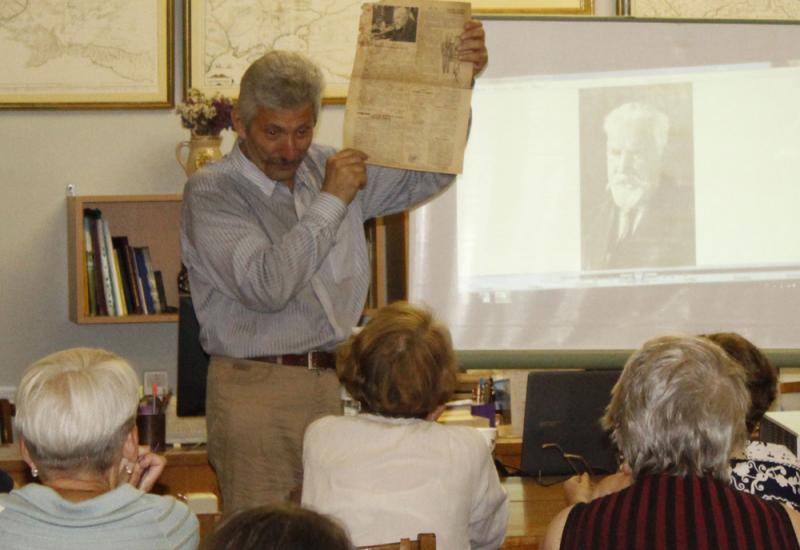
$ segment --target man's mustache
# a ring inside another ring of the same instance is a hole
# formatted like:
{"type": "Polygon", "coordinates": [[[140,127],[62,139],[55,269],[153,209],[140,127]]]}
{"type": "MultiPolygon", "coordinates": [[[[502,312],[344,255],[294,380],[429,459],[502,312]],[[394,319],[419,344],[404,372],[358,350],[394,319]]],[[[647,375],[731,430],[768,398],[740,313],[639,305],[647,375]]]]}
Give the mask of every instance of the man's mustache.
{"type": "Polygon", "coordinates": [[[607,189],[614,187],[618,187],[622,186],[626,188],[635,189],[643,189],[647,186],[645,180],[635,175],[625,174],[621,174],[617,175],[614,175],[607,184],[607,189]]]}
{"type": "Polygon", "coordinates": [[[282,167],[291,167],[299,165],[302,160],[302,157],[294,160],[290,160],[283,157],[272,157],[267,159],[267,164],[271,166],[282,167]]]}

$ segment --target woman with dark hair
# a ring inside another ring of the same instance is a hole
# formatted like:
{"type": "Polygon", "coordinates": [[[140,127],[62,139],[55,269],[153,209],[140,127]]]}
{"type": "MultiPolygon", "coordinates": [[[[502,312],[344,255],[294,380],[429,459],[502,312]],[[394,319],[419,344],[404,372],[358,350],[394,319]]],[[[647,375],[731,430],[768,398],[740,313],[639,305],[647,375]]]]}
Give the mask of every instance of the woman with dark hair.
{"type": "Polygon", "coordinates": [[[502,488],[486,440],[475,428],[445,425],[435,422],[456,387],[456,364],[449,331],[426,311],[402,301],[380,309],[366,327],[340,347],[336,371],[347,392],[361,404],[361,413],[355,416],[325,417],[314,422],[306,432],[303,450],[304,476],[302,504],[339,519],[349,531],[353,543],[361,547],[415,537],[420,533],[435,533],[438,550],[497,549],[504,539],[507,519],[507,495],[502,488]]]}
{"type": "Polygon", "coordinates": [[[286,504],[254,508],[235,514],[220,527],[205,545],[205,550],[352,550],[353,548],[344,529],[333,520],[314,511],[286,504]]]}
{"type": "Polygon", "coordinates": [[[722,347],[729,356],[743,367],[747,376],[747,385],[752,401],[746,417],[747,430],[750,436],[744,447],[736,451],[731,459],[731,484],[736,488],[759,496],[765,499],[790,504],[795,510],[800,510],[800,471],[797,458],[789,449],[782,445],[758,441],[760,420],[777,397],[778,371],[759,348],[737,333],[716,333],[704,336],[722,347]]]}

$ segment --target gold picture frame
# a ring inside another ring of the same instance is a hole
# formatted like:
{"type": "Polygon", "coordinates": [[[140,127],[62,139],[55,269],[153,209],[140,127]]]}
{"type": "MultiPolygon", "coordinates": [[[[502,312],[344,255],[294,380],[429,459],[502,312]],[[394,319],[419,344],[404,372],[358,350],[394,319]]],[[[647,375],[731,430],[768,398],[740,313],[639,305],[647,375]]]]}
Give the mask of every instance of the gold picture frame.
{"type": "Polygon", "coordinates": [[[237,0],[233,2],[202,0],[184,0],[184,98],[190,88],[195,88],[208,95],[217,92],[234,99],[238,96],[239,80],[249,64],[271,48],[293,49],[306,54],[320,64],[327,83],[323,96],[324,103],[344,103],[355,53],[362,0],[341,0],[341,6],[332,15],[312,20],[301,13],[291,14],[292,7],[282,0],[237,0]],[[283,17],[275,16],[283,12],[283,17]]]}
{"type": "Polygon", "coordinates": [[[664,0],[617,0],[617,14],[641,18],[666,19],[761,21],[793,21],[800,20],[800,4],[778,3],[767,5],[751,5],[747,2],[733,3],[722,0],[693,0],[689,2],[675,2],[664,0]]]}
{"type": "Polygon", "coordinates": [[[594,0],[472,0],[472,13],[476,15],[594,15],[594,0]]]}
{"type": "Polygon", "coordinates": [[[48,2],[47,11],[27,3],[13,3],[4,15],[3,34],[0,38],[0,65],[4,68],[0,76],[0,109],[156,109],[173,107],[174,0],[150,0],[115,4],[116,10],[109,5],[99,13],[94,4],[65,2],[61,5],[48,2]]]}
{"type": "MultiPolygon", "coordinates": [[[[271,48],[294,49],[301,51],[319,63],[328,83],[322,97],[325,103],[343,103],[346,98],[358,34],[358,24],[363,0],[337,0],[336,9],[330,9],[331,15],[321,16],[316,12],[294,7],[283,0],[184,0],[184,98],[190,88],[195,88],[208,95],[217,92],[232,98],[238,97],[239,78],[249,64],[271,48]]],[[[474,0],[471,11],[476,15],[591,15],[594,11],[594,0],[474,0]]]]}

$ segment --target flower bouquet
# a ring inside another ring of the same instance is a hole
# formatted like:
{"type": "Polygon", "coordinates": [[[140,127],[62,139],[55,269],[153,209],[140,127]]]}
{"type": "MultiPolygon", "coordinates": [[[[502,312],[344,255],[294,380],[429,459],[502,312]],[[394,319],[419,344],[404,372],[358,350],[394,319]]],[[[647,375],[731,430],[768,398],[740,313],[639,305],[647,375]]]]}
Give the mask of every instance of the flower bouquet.
{"type": "Polygon", "coordinates": [[[177,106],[176,111],[181,117],[182,126],[191,130],[192,134],[198,136],[218,136],[223,130],[232,128],[231,114],[233,106],[232,100],[218,93],[208,97],[199,89],[191,88],[185,101],[177,106]]]}

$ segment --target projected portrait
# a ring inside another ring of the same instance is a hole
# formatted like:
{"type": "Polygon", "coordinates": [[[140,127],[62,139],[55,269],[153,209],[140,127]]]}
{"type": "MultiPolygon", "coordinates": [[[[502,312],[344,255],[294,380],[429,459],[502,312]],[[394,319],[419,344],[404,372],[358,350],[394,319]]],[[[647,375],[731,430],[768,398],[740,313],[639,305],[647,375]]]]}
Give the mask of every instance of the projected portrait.
{"type": "Polygon", "coordinates": [[[667,85],[585,90],[581,91],[581,224],[582,270],[595,270],[691,266],[695,264],[695,221],[691,116],[691,88],[689,84],[667,85]]]}
{"type": "Polygon", "coordinates": [[[386,40],[397,42],[416,42],[417,20],[418,8],[414,7],[395,6],[387,5],[375,5],[373,9],[372,34],[373,39],[386,40]]]}

